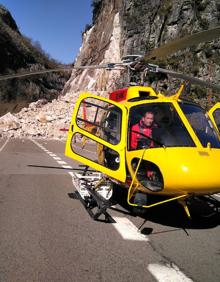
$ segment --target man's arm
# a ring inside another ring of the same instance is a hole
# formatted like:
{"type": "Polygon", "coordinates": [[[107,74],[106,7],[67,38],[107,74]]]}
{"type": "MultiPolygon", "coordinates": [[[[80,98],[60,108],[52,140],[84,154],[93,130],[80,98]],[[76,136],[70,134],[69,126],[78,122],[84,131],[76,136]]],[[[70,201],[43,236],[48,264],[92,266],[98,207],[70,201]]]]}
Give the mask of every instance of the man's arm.
{"type": "Polygon", "coordinates": [[[131,134],[130,147],[132,149],[136,149],[137,147],[138,140],[137,135],[137,133],[133,132],[134,129],[134,131],[138,129],[134,126],[132,126],[131,134]]]}

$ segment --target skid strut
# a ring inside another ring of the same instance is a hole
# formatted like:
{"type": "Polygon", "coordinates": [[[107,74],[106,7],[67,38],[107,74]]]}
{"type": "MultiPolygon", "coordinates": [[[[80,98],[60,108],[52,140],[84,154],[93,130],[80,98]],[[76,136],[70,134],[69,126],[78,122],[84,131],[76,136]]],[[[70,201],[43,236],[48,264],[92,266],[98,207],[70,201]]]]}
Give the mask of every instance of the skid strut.
{"type": "Polygon", "coordinates": [[[112,187],[109,181],[103,178],[102,174],[98,172],[90,172],[87,165],[81,173],[74,172],[72,180],[75,187],[77,191],[75,192],[77,196],[84,206],[91,217],[95,220],[100,220],[99,217],[103,214],[105,218],[105,222],[112,222],[113,220],[107,212],[107,208],[108,208],[113,204],[109,200],[112,194],[112,187]]]}

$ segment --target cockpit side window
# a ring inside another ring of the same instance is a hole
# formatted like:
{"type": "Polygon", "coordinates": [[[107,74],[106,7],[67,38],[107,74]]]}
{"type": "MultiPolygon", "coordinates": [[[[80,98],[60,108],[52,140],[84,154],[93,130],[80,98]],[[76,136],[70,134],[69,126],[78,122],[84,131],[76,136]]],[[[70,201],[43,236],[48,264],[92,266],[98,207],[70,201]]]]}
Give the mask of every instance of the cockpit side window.
{"type": "Polygon", "coordinates": [[[191,137],[178,114],[172,103],[150,103],[148,104],[140,105],[132,107],[130,111],[129,124],[129,132],[128,149],[131,150],[146,148],[147,147],[152,148],[164,146],[169,147],[196,147],[191,137]],[[151,123],[146,120],[152,119],[151,123]]]}
{"type": "Polygon", "coordinates": [[[121,109],[110,104],[106,102],[93,98],[85,98],[81,103],[79,107],[76,119],[77,121],[77,125],[82,129],[91,133],[96,136],[108,142],[113,145],[117,145],[121,140],[121,122],[122,114],[121,109]]]}
{"type": "Polygon", "coordinates": [[[217,127],[220,132],[220,109],[219,108],[217,109],[213,112],[213,116],[217,126],[217,127]]]}
{"type": "Polygon", "coordinates": [[[195,133],[199,139],[203,147],[207,147],[208,143],[210,143],[211,147],[214,148],[220,148],[220,142],[216,132],[213,127],[211,122],[208,117],[203,110],[203,109],[196,105],[184,103],[180,103],[180,106],[182,110],[187,118],[195,133]]]}

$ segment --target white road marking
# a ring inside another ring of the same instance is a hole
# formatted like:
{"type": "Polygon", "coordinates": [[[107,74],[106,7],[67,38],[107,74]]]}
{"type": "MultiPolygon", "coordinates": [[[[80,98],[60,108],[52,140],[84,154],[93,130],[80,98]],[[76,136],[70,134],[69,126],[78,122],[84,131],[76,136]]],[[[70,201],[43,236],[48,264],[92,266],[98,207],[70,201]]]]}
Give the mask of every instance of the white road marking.
{"type": "Polygon", "coordinates": [[[57,157],[57,155],[53,153],[47,153],[52,157],[57,157]]]}
{"type": "Polygon", "coordinates": [[[41,144],[39,144],[36,140],[32,139],[30,139],[33,143],[35,143],[36,146],[37,144],[38,148],[41,144]]]}
{"type": "Polygon", "coordinates": [[[192,282],[193,280],[189,278],[183,273],[180,270],[175,264],[171,263],[172,264],[165,264],[167,265],[159,264],[149,264],[148,267],[147,267],[151,274],[160,282],[192,282]]]}
{"type": "Polygon", "coordinates": [[[52,156],[54,160],[55,159],[57,161],[61,161],[61,158],[56,156],[57,157],[52,156]]]}
{"type": "Polygon", "coordinates": [[[68,165],[62,165],[63,168],[68,169],[72,169],[72,167],[68,165]]]}
{"type": "Polygon", "coordinates": [[[57,163],[63,165],[67,165],[67,163],[66,162],[61,160],[60,162],[58,159],[57,163]]]}
{"type": "MultiPolygon", "coordinates": [[[[40,148],[53,158],[53,159],[57,161],[58,164],[62,165],[63,168],[68,169],[74,169],[70,166],[64,161],[59,157],[57,157],[57,155],[52,152],[48,150],[42,145],[35,140],[32,140],[33,142],[34,143],[40,148]]],[[[72,176],[74,175],[70,174],[72,178],[72,176]]]]}
{"type": "Polygon", "coordinates": [[[216,197],[220,198],[220,194],[216,194],[213,196],[217,196],[216,197]]]}
{"type": "Polygon", "coordinates": [[[144,241],[149,241],[149,239],[144,235],[137,231],[139,230],[137,228],[128,218],[124,217],[113,217],[113,219],[117,222],[112,224],[114,227],[122,237],[125,240],[144,241]]]}
{"type": "Polygon", "coordinates": [[[9,137],[0,149],[0,153],[2,151],[7,144],[10,138],[9,137]]]}

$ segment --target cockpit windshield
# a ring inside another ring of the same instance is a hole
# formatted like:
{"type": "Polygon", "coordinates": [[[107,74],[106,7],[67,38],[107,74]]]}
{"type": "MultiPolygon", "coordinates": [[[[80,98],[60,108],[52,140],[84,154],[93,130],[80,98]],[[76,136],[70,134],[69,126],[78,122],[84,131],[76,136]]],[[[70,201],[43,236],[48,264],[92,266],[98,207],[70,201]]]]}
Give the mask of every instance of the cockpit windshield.
{"type": "Polygon", "coordinates": [[[220,132],[220,109],[219,108],[217,109],[213,112],[213,116],[217,127],[220,132]]]}
{"type": "Polygon", "coordinates": [[[209,142],[211,146],[213,148],[220,148],[220,142],[216,132],[214,129],[212,124],[210,120],[203,110],[203,109],[196,105],[184,103],[180,103],[179,105],[184,113],[193,129],[200,141],[202,145],[202,146],[206,147],[209,142]]]}
{"type": "Polygon", "coordinates": [[[144,148],[149,147],[148,148],[165,146],[166,147],[195,147],[194,143],[172,103],[160,103],[151,103],[139,105],[132,107],[130,111],[129,124],[129,131],[128,150],[135,150],[144,148]]]}

